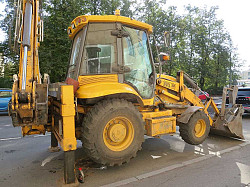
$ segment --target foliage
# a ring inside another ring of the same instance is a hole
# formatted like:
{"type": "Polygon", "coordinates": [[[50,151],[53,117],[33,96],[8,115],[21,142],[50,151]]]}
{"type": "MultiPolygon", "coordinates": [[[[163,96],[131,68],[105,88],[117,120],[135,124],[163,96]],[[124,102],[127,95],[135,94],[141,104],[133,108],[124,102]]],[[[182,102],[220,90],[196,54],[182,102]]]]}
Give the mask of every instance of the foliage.
{"type": "MultiPolygon", "coordinates": [[[[160,1],[146,0],[138,2],[133,0],[70,0],[44,0],[43,3],[44,34],[45,32],[44,40],[39,50],[41,74],[49,72],[52,82],[61,81],[65,80],[65,75],[67,71],[67,65],[69,60],[71,43],[68,38],[67,33],[67,28],[75,17],[85,14],[97,14],[101,15],[108,14],[114,14],[115,9],[119,8],[121,11],[121,15],[131,17],[150,24],[154,26],[154,32],[151,38],[151,43],[154,60],[158,62],[158,51],[168,52],[172,58],[169,61],[163,68],[164,72],[170,75],[176,76],[177,71],[183,70],[196,80],[201,88],[212,93],[216,93],[223,89],[222,87],[237,79],[237,69],[241,64],[237,53],[237,49],[233,46],[230,34],[226,31],[223,21],[216,18],[217,7],[206,8],[208,7],[201,8],[189,6],[185,7],[185,14],[181,15],[178,14],[176,7],[163,8],[166,3],[164,0],[160,1]],[[165,48],[164,43],[163,34],[166,30],[171,32],[171,39],[170,48],[165,48]]],[[[17,73],[18,56],[12,52],[13,37],[10,37],[14,30],[15,15],[14,10],[14,0],[0,0],[6,3],[5,14],[0,24],[1,29],[9,33],[9,37],[0,45],[0,53],[3,53],[5,62],[12,62],[14,69],[5,74],[17,73]]]]}
{"type": "Polygon", "coordinates": [[[49,0],[43,2],[44,12],[44,41],[41,45],[40,50],[40,60],[41,74],[45,73],[49,74],[52,82],[55,82],[64,80],[66,74],[70,48],[70,42],[67,33],[67,29],[71,21],[80,14],[82,13],[82,10],[77,7],[83,7],[85,1],[77,1],[55,0],[49,0]]]}
{"type": "Polygon", "coordinates": [[[8,78],[6,78],[0,77],[0,88],[11,88],[13,83],[12,84],[12,80],[8,78]]]}
{"type": "Polygon", "coordinates": [[[4,76],[2,77],[0,77],[0,88],[10,88],[12,87],[13,79],[12,77],[14,73],[15,75],[17,71],[17,64],[13,64],[12,62],[7,62],[6,64],[5,62],[3,69],[4,67],[4,76]]]}
{"type": "Polygon", "coordinates": [[[166,10],[162,9],[164,2],[158,2],[150,0],[145,0],[140,9],[142,13],[138,17],[139,19],[148,23],[154,26],[154,35],[155,41],[152,42],[153,56],[157,57],[156,45],[162,51],[169,53],[171,58],[167,63],[163,69],[167,74],[175,76],[177,71],[182,70],[189,74],[199,85],[203,89],[211,93],[215,93],[217,92],[237,78],[237,66],[240,66],[237,51],[233,46],[229,33],[225,30],[223,21],[216,18],[216,11],[219,7],[212,7],[209,9],[205,8],[201,9],[197,7],[191,7],[190,5],[185,8],[186,13],[183,15],[178,15],[175,7],[170,7],[166,10]],[[168,49],[164,47],[162,38],[164,31],[171,31],[171,39],[170,48],[168,49]]]}

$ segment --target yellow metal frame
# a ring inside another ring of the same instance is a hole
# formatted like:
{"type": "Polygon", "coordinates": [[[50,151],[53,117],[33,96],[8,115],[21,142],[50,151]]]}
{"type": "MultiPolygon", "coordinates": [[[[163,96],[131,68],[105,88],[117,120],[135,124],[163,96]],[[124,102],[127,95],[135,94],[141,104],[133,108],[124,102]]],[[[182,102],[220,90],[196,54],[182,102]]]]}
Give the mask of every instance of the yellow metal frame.
{"type": "MultiPolygon", "coordinates": [[[[17,112],[21,119],[13,125],[18,126],[23,126],[28,124],[28,127],[22,127],[22,131],[23,135],[35,134],[39,134],[39,132],[43,133],[43,129],[40,124],[36,124],[35,120],[32,123],[28,122],[22,121],[22,118],[28,117],[34,119],[36,112],[35,108],[36,98],[36,84],[41,84],[39,65],[38,54],[38,49],[40,45],[38,41],[39,36],[38,31],[38,27],[40,19],[39,12],[39,0],[29,0],[32,5],[32,15],[30,35],[30,46],[27,53],[27,67],[25,87],[25,93],[27,94],[27,98],[28,102],[26,103],[18,103],[18,95],[21,91],[22,86],[23,70],[24,47],[21,42],[20,46],[20,52],[19,67],[18,80],[15,80],[12,90],[12,113],[17,112]],[[33,130],[31,134],[31,132],[32,128],[33,130]],[[37,128],[37,131],[34,130],[37,128]]],[[[25,14],[25,9],[27,1],[28,0],[24,0],[22,6],[23,13],[23,17],[25,14]]],[[[21,41],[23,40],[24,25],[22,25],[21,32],[21,41]]]]}
{"type": "Polygon", "coordinates": [[[69,38],[72,39],[73,39],[77,32],[90,22],[98,22],[102,23],[111,22],[119,22],[126,25],[147,30],[150,35],[153,31],[153,27],[150,25],[130,18],[117,15],[83,15],[75,18],[71,23],[71,25],[68,29],[69,38]]]}
{"type": "Polygon", "coordinates": [[[54,108],[53,109],[54,114],[53,113],[52,120],[52,130],[61,146],[63,150],[63,151],[67,151],[76,150],[77,146],[77,144],[75,134],[75,112],[74,95],[73,86],[71,85],[64,85],[60,87],[61,95],[61,102],[53,101],[54,108]],[[59,120],[55,122],[55,117],[54,115],[58,115],[59,120]]]}
{"type": "Polygon", "coordinates": [[[146,119],[146,124],[145,128],[148,136],[155,136],[163,134],[171,133],[175,133],[176,131],[176,117],[169,116],[169,117],[160,118],[152,119],[146,119]]]}
{"type": "MultiPolygon", "coordinates": [[[[214,125],[213,124],[213,120],[209,114],[207,110],[210,105],[211,105],[217,115],[220,113],[220,112],[217,107],[212,98],[210,98],[207,102],[203,104],[201,100],[184,84],[184,72],[180,70],[179,74],[176,79],[170,76],[164,75],[160,75],[156,76],[158,77],[156,88],[156,94],[164,101],[168,103],[176,104],[181,105],[189,105],[188,102],[192,103],[194,107],[195,106],[198,106],[206,113],[208,117],[210,122],[210,126],[214,125]],[[176,94],[171,93],[173,92],[168,92],[168,90],[174,91],[176,94]]],[[[182,110],[178,109],[173,109],[173,114],[174,113],[176,113],[174,111],[179,111],[179,115],[183,113],[183,108],[182,110]]]]}
{"type": "Polygon", "coordinates": [[[117,74],[113,74],[111,75],[93,75],[79,76],[78,80],[79,84],[79,88],[76,93],[76,97],[85,99],[90,98],[95,98],[109,95],[120,94],[124,93],[125,94],[131,94],[135,96],[139,99],[140,103],[141,104],[148,106],[146,105],[153,105],[154,103],[154,98],[148,99],[143,99],[135,90],[135,89],[127,84],[123,83],[118,83],[118,76],[117,74]]]}
{"type": "Polygon", "coordinates": [[[161,78],[167,80],[171,80],[172,81],[177,82],[176,78],[168,75],[158,74],[157,73],[157,78],[161,78]]]}
{"type": "Polygon", "coordinates": [[[29,126],[23,126],[22,129],[22,134],[23,136],[28,135],[41,134],[45,134],[46,130],[44,126],[45,125],[31,125],[29,126]]]}
{"type": "MultiPolygon", "coordinates": [[[[30,49],[28,50],[27,61],[26,90],[27,94],[32,92],[32,82],[30,82],[30,78],[31,79],[37,80],[35,81],[40,84],[40,72],[39,68],[38,51],[40,44],[38,41],[38,36],[39,38],[38,32],[38,28],[37,26],[40,19],[39,14],[38,16],[39,6],[39,0],[31,0],[33,9],[32,10],[32,16],[30,42],[30,49]]],[[[22,80],[23,56],[24,51],[23,53],[24,48],[23,47],[21,43],[20,47],[20,51],[19,70],[19,80],[22,80]]],[[[25,10],[25,6],[27,1],[23,1],[23,10],[25,10]]],[[[23,87],[22,86],[22,81],[19,81],[19,88],[23,87]]],[[[21,42],[22,40],[23,33],[23,29],[22,28],[21,35],[21,42]]]]}
{"type": "Polygon", "coordinates": [[[155,112],[149,111],[141,111],[141,113],[143,117],[144,121],[145,119],[154,118],[165,116],[172,116],[172,110],[168,110],[164,111],[159,111],[155,112]]]}

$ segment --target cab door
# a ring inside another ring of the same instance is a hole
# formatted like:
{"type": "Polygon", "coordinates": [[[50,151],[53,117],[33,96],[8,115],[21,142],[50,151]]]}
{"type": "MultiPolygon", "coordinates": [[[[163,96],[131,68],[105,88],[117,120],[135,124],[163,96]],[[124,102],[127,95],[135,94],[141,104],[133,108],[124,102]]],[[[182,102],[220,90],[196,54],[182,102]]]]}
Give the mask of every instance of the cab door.
{"type": "Polygon", "coordinates": [[[124,33],[126,33],[126,36],[122,38],[123,60],[124,66],[129,68],[130,70],[124,74],[124,82],[129,84],[133,86],[141,96],[142,98],[147,99],[152,98],[154,93],[155,84],[155,74],[151,52],[149,45],[149,42],[147,32],[138,29],[132,28],[125,26],[122,27],[124,33]]]}

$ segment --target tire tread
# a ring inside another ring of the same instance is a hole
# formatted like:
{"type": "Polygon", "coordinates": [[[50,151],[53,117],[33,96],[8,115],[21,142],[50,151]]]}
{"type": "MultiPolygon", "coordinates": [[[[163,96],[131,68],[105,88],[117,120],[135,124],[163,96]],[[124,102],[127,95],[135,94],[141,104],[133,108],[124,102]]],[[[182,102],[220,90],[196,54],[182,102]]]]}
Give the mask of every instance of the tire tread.
{"type": "Polygon", "coordinates": [[[81,131],[82,135],[82,139],[81,139],[83,147],[88,157],[92,159],[94,161],[101,164],[111,166],[117,165],[121,165],[126,162],[129,162],[130,159],[136,156],[137,151],[141,149],[141,145],[144,140],[144,127],[142,126],[142,138],[139,138],[139,142],[133,150],[133,152],[126,157],[121,159],[113,160],[107,160],[105,156],[106,155],[100,155],[100,153],[97,148],[94,142],[94,134],[94,130],[97,124],[98,118],[99,118],[107,113],[111,110],[121,108],[128,108],[132,111],[133,111],[137,118],[142,120],[141,121],[142,125],[143,124],[142,116],[140,112],[136,109],[134,105],[126,100],[122,99],[108,99],[110,100],[105,100],[96,104],[86,115],[83,120],[81,131]]]}

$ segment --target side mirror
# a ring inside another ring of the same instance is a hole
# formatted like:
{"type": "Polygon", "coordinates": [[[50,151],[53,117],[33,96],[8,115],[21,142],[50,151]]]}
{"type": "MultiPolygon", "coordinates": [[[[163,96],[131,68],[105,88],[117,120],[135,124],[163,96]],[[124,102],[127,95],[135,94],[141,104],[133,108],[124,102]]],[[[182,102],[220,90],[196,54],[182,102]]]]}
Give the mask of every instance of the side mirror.
{"type": "Polygon", "coordinates": [[[166,47],[169,47],[170,45],[170,32],[169,31],[165,31],[164,36],[164,42],[166,47]]]}

